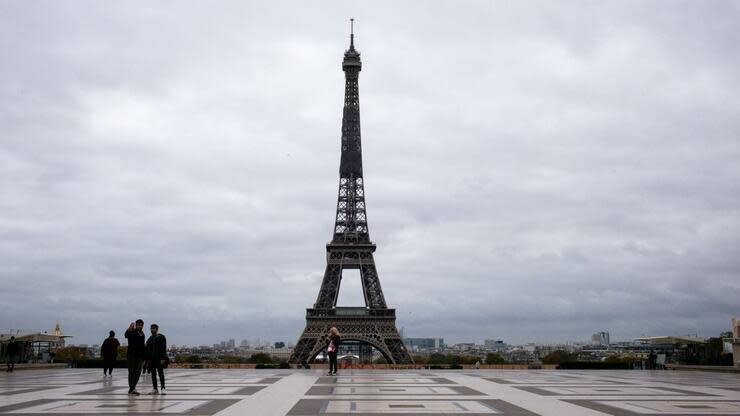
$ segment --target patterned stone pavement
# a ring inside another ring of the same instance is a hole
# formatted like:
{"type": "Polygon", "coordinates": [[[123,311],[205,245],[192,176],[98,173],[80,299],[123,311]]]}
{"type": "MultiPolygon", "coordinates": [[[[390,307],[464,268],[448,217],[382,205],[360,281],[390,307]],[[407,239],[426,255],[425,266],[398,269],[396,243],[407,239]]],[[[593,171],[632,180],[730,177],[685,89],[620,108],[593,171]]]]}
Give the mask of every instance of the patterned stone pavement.
{"type": "MultiPolygon", "coordinates": [[[[703,372],[657,371],[498,371],[494,370],[464,371],[395,371],[343,370],[338,377],[328,377],[318,370],[167,370],[167,395],[131,397],[127,395],[126,369],[117,369],[113,378],[103,378],[101,370],[64,369],[60,370],[30,370],[0,374],[0,414],[47,415],[61,414],[70,415],[223,415],[297,416],[320,415],[507,415],[511,416],[544,415],[592,416],[599,415],[629,416],[640,415],[740,415],[740,375],[703,372]]],[[[149,376],[140,381],[139,390],[145,392],[152,388],[149,376]]]]}

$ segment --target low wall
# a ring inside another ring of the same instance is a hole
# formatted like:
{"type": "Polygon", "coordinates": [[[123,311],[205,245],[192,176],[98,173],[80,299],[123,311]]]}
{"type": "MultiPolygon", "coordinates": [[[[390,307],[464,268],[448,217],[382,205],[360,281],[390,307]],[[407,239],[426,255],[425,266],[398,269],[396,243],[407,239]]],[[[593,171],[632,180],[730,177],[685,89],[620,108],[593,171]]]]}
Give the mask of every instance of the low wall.
{"type": "MultiPolygon", "coordinates": [[[[15,364],[14,370],[23,370],[46,369],[59,369],[67,367],[66,363],[37,363],[39,364],[33,363],[30,364],[26,363],[15,364]]],[[[4,367],[3,370],[4,372],[4,367]]]]}
{"type": "MultiPolygon", "coordinates": [[[[494,365],[480,365],[480,369],[486,369],[509,370],[527,370],[536,369],[549,370],[553,370],[557,369],[558,365],[556,364],[498,364],[494,365]]],[[[461,365],[465,369],[475,369],[475,365],[461,365]]]]}
{"type": "Polygon", "coordinates": [[[740,373],[740,369],[732,366],[713,366],[691,365],[666,364],[666,369],[672,370],[695,371],[702,371],[721,372],[736,373],[740,373]]]}
{"type": "Polygon", "coordinates": [[[255,369],[257,365],[255,364],[238,364],[216,363],[177,363],[171,362],[168,368],[182,368],[187,369],[194,368],[211,369],[209,368],[220,369],[255,369]]]}
{"type": "MultiPolygon", "coordinates": [[[[348,369],[374,369],[381,370],[390,369],[403,370],[448,369],[451,365],[429,365],[425,364],[405,365],[373,364],[367,364],[365,365],[357,364],[349,366],[344,366],[340,364],[338,367],[348,369]]],[[[169,368],[183,368],[188,369],[192,368],[207,369],[254,369],[258,366],[255,364],[236,364],[214,363],[201,363],[197,364],[185,363],[171,363],[169,368]]],[[[540,365],[516,364],[501,364],[499,365],[480,365],[480,369],[513,370],[523,370],[536,369],[555,370],[558,365],[544,364],[540,365]]],[[[328,369],[328,364],[324,363],[314,363],[309,366],[313,369],[328,369]]],[[[462,365],[455,369],[471,370],[475,369],[475,365],[462,365]]],[[[297,367],[292,364],[291,368],[297,367]]]]}

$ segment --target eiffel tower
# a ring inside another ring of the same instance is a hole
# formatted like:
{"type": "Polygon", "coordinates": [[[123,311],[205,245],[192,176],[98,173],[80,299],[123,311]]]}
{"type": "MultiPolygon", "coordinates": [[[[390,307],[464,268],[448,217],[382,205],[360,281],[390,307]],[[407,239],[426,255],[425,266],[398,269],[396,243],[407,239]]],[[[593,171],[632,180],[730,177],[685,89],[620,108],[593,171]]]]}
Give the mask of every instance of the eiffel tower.
{"type": "Polygon", "coordinates": [[[307,309],[306,318],[307,324],[288,362],[306,364],[312,362],[319,353],[328,346],[327,334],[332,325],[338,329],[344,341],[352,341],[370,345],[379,351],[390,364],[413,364],[395,325],[395,309],[388,309],[381,287],[373,256],[377,246],[370,241],[366,213],[362,166],[358,80],[361,65],[360,54],[354,47],[354,35],[352,29],[349,49],[345,51],[342,65],[346,81],[342,125],[340,175],[337,206],[333,239],[326,245],[327,255],[327,264],[319,294],[312,308],[307,309]],[[336,307],[342,276],[344,269],[359,269],[365,303],[365,307],[336,307]]]}

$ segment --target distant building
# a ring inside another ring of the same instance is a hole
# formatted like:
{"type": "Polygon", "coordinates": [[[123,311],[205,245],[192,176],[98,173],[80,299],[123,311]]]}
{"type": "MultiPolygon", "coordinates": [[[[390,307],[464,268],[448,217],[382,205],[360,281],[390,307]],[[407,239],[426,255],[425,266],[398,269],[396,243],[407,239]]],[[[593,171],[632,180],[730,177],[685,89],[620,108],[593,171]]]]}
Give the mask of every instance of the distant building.
{"type": "Polygon", "coordinates": [[[453,350],[461,352],[466,352],[475,349],[475,343],[460,343],[452,345],[453,350]]]}
{"type": "Polygon", "coordinates": [[[236,348],[236,344],[235,339],[229,339],[226,344],[226,348],[230,349],[234,349],[236,348]]]}
{"type": "Polygon", "coordinates": [[[425,351],[440,350],[444,348],[444,342],[443,338],[407,338],[403,340],[408,350],[415,351],[425,351]]]}
{"type": "Polygon", "coordinates": [[[58,321],[53,334],[44,333],[16,333],[0,334],[0,362],[4,362],[6,358],[6,346],[11,336],[15,336],[16,341],[19,343],[19,362],[52,362],[57,350],[64,347],[67,338],[72,338],[68,335],[63,335],[58,321]]]}
{"type": "Polygon", "coordinates": [[[275,358],[282,360],[287,360],[292,352],[292,349],[286,348],[274,348],[271,346],[267,347],[260,347],[252,349],[245,351],[245,355],[249,356],[260,353],[269,355],[275,358]]]}
{"type": "Polygon", "coordinates": [[[484,349],[488,351],[495,351],[497,352],[507,350],[505,349],[509,346],[502,340],[485,339],[484,344],[484,349]]]}
{"type": "Polygon", "coordinates": [[[608,346],[610,345],[610,339],[609,332],[598,332],[593,334],[591,338],[591,342],[593,345],[608,346]]]}
{"type": "Polygon", "coordinates": [[[647,337],[635,338],[635,341],[643,344],[650,345],[695,345],[704,344],[707,342],[703,339],[686,336],[654,336],[652,337],[647,337]]]}

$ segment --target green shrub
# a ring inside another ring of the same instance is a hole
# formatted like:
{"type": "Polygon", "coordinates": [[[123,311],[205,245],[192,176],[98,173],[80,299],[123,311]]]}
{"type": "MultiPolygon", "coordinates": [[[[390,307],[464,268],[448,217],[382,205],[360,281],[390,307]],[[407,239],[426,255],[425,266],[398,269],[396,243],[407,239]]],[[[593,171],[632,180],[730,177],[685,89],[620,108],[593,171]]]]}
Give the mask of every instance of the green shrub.
{"type": "Polygon", "coordinates": [[[456,364],[444,364],[442,365],[429,365],[428,368],[431,369],[435,370],[456,369],[463,369],[462,365],[456,364]]]}
{"type": "Polygon", "coordinates": [[[272,358],[269,354],[263,353],[255,353],[249,358],[249,362],[257,364],[268,364],[273,363],[273,359],[272,358]]]}
{"type": "Polygon", "coordinates": [[[463,357],[457,354],[447,354],[446,359],[446,363],[456,365],[462,364],[463,362],[463,357]]]}
{"type": "Polygon", "coordinates": [[[228,364],[236,364],[249,363],[250,360],[244,357],[236,356],[223,356],[220,361],[223,363],[228,364]]]}
{"type": "Polygon", "coordinates": [[[621,369],[631,369],[632,367],[630,363],[626,362],[605,362],[577,361],[566,361],[559,363],[557,369],[573,369],[596,370],[603,370],[610,369],[608,370],[621,369]]]}
{"type": "Polygon", "coordinates": [[[486,364],[492,365],[493,364],[505,364],[506,360],[500,355],[496,353],[488,353],[486,356],[485,360],[486,364]]]}
{"type": "Polygon", "coordinates": [[[429,362],[429,357],[431,356],[423,355],[412,355],[412,360],[413,358],[414,363],[419,364],[428,364],[429,362]]]}
{"type": "MultiPolygon", "coordinates": [[[[102,359],[81,359],[83,360],[78,360],[74,362],[77,368],[103,368],[104,363],[102,359]]],[[[127,364],[126,360],[116,360],[114,364],[114,368],[127,368],[127,364]]]]}
{"type": "Polygon", "coordinates": [[[430,355],[426,361],[427,363],[432,364],[446,364],[447,362],[447,358],[444,354],[438,353],[434,353],[430,355]]]}
{"type": "Polygon", "coordinates": [[[198,364],[202,362],[201,358],[197,355],[177,355],[174,359],[175,364],[176,363],[185,363],[198,364]]]}
{"type": "Polygon", "coordinates": [[[563,362],[573,362],[577,361],[576,357],[566,351],[562,350],[557,350],[547,355],[541,360],[545,364],[559,364],[563,362]]]}
{"type": "MultiPolygon", "coordinates": [[[[78,347],[64,347],[56,350],[55,361],[58,362],[76,362],[80,360],[84,359],[85,355],[84,351],[78,347]]],[[[101,369],[102,367],[102,358],[101,360],[101,369]]]]}

